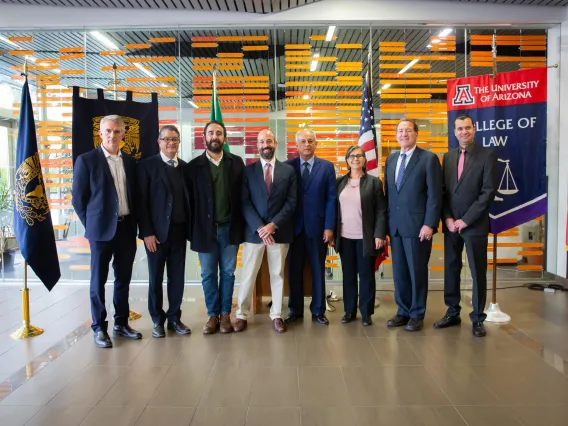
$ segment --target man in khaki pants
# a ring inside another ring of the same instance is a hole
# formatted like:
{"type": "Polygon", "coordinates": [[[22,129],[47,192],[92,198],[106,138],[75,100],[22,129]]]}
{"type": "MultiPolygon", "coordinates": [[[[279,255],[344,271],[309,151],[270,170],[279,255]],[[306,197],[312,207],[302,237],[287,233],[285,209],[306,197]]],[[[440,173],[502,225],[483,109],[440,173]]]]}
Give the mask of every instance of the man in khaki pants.
{"type": "Polygon", "coordinates": [[[288,249],[293,237],[293,216],[295,209],[297,196],[295,171],[291,166],[276,160],[275,155],[277,144],[276,138],[271,130],[265,129],[258,134],[257,145],[261,160],[245,167],[242,195],[245,224],[245,239],[242,258],[243,265],[241,283],[239,288],[237,317],[233,331],[240,332],[247,328],[247,319],[250,309],[253,288],[266,248],[270,275],[272,302],[270,313],[275,331],[279,333],[285,332],[286,328],[281,316],[283,293],[283,270],[288,249]]]}

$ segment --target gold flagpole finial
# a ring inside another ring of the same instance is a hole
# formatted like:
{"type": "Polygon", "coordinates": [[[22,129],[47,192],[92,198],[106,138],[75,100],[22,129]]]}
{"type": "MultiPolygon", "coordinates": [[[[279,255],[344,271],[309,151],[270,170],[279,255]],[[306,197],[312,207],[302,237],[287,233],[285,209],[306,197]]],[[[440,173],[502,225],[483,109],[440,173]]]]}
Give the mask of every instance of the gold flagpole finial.
{"type": "Polygon", "coordinates": [[[28,61],[26,57],[24,60],[23,76],[24,75],[27,79],[28,73],[28,61]]]}

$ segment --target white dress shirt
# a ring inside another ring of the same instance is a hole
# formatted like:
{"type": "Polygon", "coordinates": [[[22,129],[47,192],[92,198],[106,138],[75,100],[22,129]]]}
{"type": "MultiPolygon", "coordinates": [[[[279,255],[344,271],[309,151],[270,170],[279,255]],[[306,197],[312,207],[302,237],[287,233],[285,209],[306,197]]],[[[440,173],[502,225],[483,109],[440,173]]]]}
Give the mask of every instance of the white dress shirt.
{"type": "Polygon", "coordinates": [[[169,161],[173,160],[174,163],[173,168],[178,167],[178,159],[179,158],[175,157],[172,159],[168,158],[161,150],[160,153],[162,159],[166,164],[170,165],[169,162],[169,161]]]}
{"type": "Polygon", "coordinates": [[[118,216],[124,216],[130,214],[128,202],[126,176],[122,156],[122,152],[119,150],[117,155],[112,155],[101,145],[102,149],[107,161],[114,183],[118,199],[118,216]]]}
{"type": "Polygon", "coordinates": [[[273,183],[274,181],[274,173],[275,161],[275,156],[269,161],[267,161],[262,158],[260,159],[261,161],[263,173],[263,177],[265,176],[266,170],[266,166],[269,162],[271,166],[271,179],[273,183]]]}
{"type": "Polygon", "coordinates": [[[211,157],[208,153],[209,152],[205,151],[206,152],[206,156],[209,160],[212,163],[216,166],[218,167],[223,159],[223,151],[221,151],[221,155],[219,159],[220,160],[216,160],[211,157]]]}
{"type": "MultiPolygon", "coordinates": [[[[413,148],[406,152],[405,165],[405,170],[409,163],[411,157],[416,148],[416,144],[413,148]]],[[[398,178],[398,175],[400,167],[402,160],[402,156],[403,152],[401,151],[399,156],[397,162],[395,173],[395,183],[398,178]]]]}

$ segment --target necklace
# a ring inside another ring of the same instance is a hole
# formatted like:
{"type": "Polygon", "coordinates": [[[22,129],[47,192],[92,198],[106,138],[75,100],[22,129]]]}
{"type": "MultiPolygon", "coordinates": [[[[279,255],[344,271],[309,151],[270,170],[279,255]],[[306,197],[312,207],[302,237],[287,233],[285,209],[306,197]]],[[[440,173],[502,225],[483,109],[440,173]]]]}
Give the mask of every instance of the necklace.
{"type": "Polygon", "coordinates": [[[356,188],[360,186],[360,177],[359,179],[355,179],[349,178],[348,181],[349,186],[352,188],[356,188]],[[352,181],[355,180],[357,181],[357,184],[355,185],[352,184],[352,181]]]}

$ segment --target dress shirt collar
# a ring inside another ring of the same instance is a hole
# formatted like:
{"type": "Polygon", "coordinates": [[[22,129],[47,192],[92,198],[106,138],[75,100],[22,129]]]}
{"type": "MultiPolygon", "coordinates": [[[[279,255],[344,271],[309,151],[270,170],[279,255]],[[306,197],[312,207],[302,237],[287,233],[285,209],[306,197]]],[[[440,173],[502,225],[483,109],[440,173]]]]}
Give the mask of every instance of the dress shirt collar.
{"type": "Polygon", "coordinates": [[[209,154],[207,150],[205,151],[207,159],[211,162],[217,166],[219,166],[221,162],[223,159],[224,155],[223,151],[221,151],[221,155],[219,159],[220,160],[216,160],[212,158],[209,154]]]}
{"type": "Polygon", "coordinates": [[[101,147],[106,158],[108,159],[109,157],[114,158],[123,156],[122,155],[122,153],[120,149],[118,150],[118,154],[116,155],[114,155],[108,152],[105,148],[103,144],[101,142],[101,147]]]}
{"type": "Polygon", "coordinates": [[[178,158],[176,157],[172,159],[168,158],[162,151],[160,151],[160,155],[162,159],[165,163],[169,165],[168,161],[173,160],[174,162],[174,167],[177,167],[178,165],[178,158]]]}
{"type": "Polygon", "coordinates": [[[275,162],[276,160],[274,155],[273,158],[269,161],[267,161],[261,157],[262,158],[260,158],[263,170],[263,172],[266,168],[266,164],[269,163],[271,164],[272,168],[272,170],[274,170],[275,162]]]}

